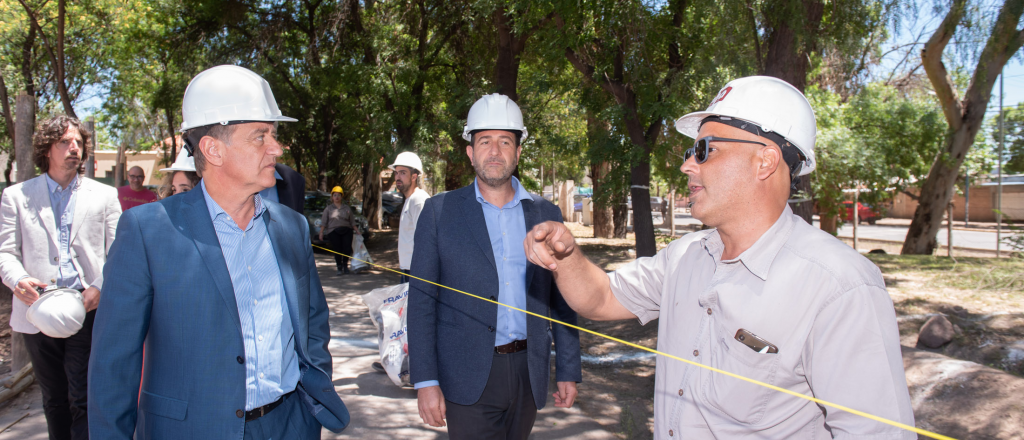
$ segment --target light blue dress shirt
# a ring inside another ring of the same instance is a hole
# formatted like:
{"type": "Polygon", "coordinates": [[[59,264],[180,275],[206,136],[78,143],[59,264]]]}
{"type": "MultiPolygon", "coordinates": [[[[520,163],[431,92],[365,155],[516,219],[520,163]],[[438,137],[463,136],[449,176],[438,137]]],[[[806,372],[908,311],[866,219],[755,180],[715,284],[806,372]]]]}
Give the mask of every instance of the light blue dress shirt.
{"type": "MultiPolygon", "coordinates": [[[[526,310],[526,271],[528,262],[523,246],[527,231],[521,201],[532,199],[530,194],[524,190],[518,180],[513,176],[510,181],[515,192],[513,199],[500,208],[485,200],[479,190],[479,181],[474,186],[477,201],[481,204],[497,270],[499,285],[498,301],[522,310],[526,310]]],[[[495,346],[504,345],[517,340],[525,340],[527,336],[526,314],[500,305],[498,309],[495,342],[495,346]]],[[[414,389],[440,385],[438,381],[433,380],[415,383],[414,389]]]]}
{"type": "Polygon", "coordinates": [[[58,271],[56,281],[56,286],[77,289],[83,289],[79,274],[72,261],[70,241],[76,198],[80,183],[77,174],[64,189],[47,174],[44,174],[48,189],[49,196],[58,238],[58,271]]]}
{"type": "Polygon", "coordinates": [[[208,194],[204,181],[200,181],[206,202],[231,279],[241,324],[245,351],[246,383],[246,411],[274,402],[284,394],[294,391],[300,376],[293,331],[278,262],[264,220],[260,218],[267,210],[258,194],[254,195],[255,212],[244,230],[240,229],[232,219],[208,194]]]}
{"type": "Polygon", "coordinates": [[[274,177],[275,175],[275,185],[260,191],[259,194],[262,199],[269,200],[278,203],[280,202],[278,193],[276,185],[276,181],[283,180],[283,177],[275,170],[274,177]]]}

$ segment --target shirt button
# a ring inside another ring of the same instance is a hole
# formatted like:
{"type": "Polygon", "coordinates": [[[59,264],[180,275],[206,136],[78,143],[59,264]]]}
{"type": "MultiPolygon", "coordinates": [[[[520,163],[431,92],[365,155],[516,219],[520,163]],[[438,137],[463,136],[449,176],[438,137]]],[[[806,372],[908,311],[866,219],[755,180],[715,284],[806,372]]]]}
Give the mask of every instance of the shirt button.
{"type": "Polygon", "coordinates": [[[492,326],[488,326],[489,333],[490,332],[494,332],[494,327],[492,326]]]}
{"type": "Polygon", "coordinates": [[[669,436],[674,436],[674,434],[673,430],[669,430],[669,436]]]}
{"type": "Polygon", "coordinates": [[[244,417],[245,414],[243,410],[239,409],[240,410],[236,410],[236,415],[239,419],[240,418],[244,417]]]}
{"type": "Polygon", "coordinates": [[[250,272],[251,270],[251,266],[247,266],[247,268],[250,272]]]}
{"type": "Polygon", "coordinates": [[[57,262],[58,261],[58,257],[54,257],[54,261],[57,262]]]}
{"type": "Polygon", "coordinates": [[[254,300],[253,302],[255,306],[256,305],[258,304],[258,300],[254,300]]]}
{"type": "Polygon", "coordinates": [[[262,379],[264,378],[264,373],[260,373],[259,377],[262,379]]]}
{"type": "Polygon", "coordinates": [[[699,352],[698,350],[694,350],[693,352],[693,356],[699,356],[699,352]]]}
{"type": "MultiPolygon", "coordinates": [[[[263,337],[262,336],[258,336],[258,341],[262,341],[263,339],[263,337]]],[[[696,356],[696,352],[695,350],[695,354],[696,356]]]]}
{"type": "Polygon", "coordinates": [[[712,315],[712,309],[710,308],[707,309],[707,314],[710,315],[712,315]]]}
{"type": "Polygon", "coordinates": [[[684,392],[682,389],[679,389],[678,391],[678,395],[681,396],[683,396],[684,392]]]}
{"type": "Polygon", "coordinates": [[[509,282],[506,282],[505,285],[509,285],[509,282]]]}
{"type": "Polygon", "coordinates": [[[244,360],[242,356],[238,356],[237,355],[236,360],[239,364],[244,364],[244,360]]]}

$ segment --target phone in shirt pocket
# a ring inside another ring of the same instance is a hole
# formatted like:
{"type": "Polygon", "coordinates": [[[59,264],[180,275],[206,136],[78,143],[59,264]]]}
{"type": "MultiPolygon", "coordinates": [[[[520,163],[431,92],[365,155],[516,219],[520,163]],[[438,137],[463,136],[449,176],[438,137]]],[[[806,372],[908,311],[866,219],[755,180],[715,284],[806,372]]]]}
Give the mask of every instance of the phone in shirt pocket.
{"type": "Polygon", "coordinates": [[[774,354],[778,353],[778,349],[775,345],[745,329],[739,328],[734,337],[735,339],[755,351],[761,354],[774,354]]]}
{"type": "MultiPolygon", "coordinates": [[[[703,385],[703,391],[708,403],[731,421],[725,420],[718,423],[739,423],[752,425],[761,422],[771,399],[778,393],[770,389],[718,373],[711,373],[703,385]]],[[[780,357],[774,354],[764,354],[754,351],[751,347],[735,338],[733,332],[719,328],[717,344],[711,351],[708,363],[713,367],[765,383],[775,385],[780,357]]]]}

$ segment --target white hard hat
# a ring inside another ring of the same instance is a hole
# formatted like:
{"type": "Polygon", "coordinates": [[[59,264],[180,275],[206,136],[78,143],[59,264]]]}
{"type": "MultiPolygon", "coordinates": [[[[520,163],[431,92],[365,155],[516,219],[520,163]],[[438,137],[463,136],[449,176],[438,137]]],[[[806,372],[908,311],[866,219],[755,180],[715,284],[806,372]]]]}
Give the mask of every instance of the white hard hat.
{"type": "Polygon", "coordinates": [[[195,161],[193,156],[189,155],[186,148],[182,148],[179,152],[174,162],[171,167],[161,169],[160,171],[166,172],[169,171],[173,172],[176,171],[185,171],[196,172],[195,165],[195,161]]]}
{"type": "Polygon", "coordinates": [[[676,121],[675,126],[679,132],[689,137],[696,139],[702,121],[709,117],[716,116],[726,121],[735,119],[751,123],[762,131],[755,134],[771,138],[773,134],[780,136],[798,149],[804,156],[797,176],[807,175],[816,168],[814,148],[816,136],[816,123],[813,109],[804,95],[791,85],[780,79],[764,76],[752,76],[734,80],[725,85],[716,96],[706,111],[687,114],[676,121]]]}
{"type": "Polygon", "coordinates": [[[412,168],[416,170],[421,174],[423,173],[423,169],[422,162],[418,156],[412,152],[402,152],[396,157],[395,162],[388,167],[394,171],[396,166],[404,166],[412,168]]]}
{"type": "Polygon", "coordinates": [[[463,134],[463,138],[468,141],[472,141],[471,132],[479,130],[504,130],[519,131],[521,135],[520,141],[525,140],[528,135],[519,106],[505,95],[496,94],[485,95],[474,103],[469,112],[463,134]]]}
{"type": "Polygon", "coordinates": [[[257,74],[246,68],[230,65],[222,65],[205,70],[192,79],[186,90],[183,98],[182,113],[183,120],[180,131],[184,132],[192,128],[215,124],[226,124],[233,121],[294,122],[298,120],[282,115],[270,87],[269,83],[257,74]]]}
{"type": "Polygon", "coordinates": [[[58,288],[47,291],[26,311],[26,319],[46,335],[55,338],[67,338],[77,333],[83,326],[86,316],[86,312],[81,293],[76,290],[67,288],[58,288]]]}

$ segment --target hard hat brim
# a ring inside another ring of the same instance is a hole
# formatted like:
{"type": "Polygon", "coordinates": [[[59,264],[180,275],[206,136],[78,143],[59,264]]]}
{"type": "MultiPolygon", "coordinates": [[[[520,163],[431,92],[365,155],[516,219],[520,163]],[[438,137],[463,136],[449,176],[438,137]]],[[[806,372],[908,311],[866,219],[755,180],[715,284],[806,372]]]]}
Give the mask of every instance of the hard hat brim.
{"type": "Polygon", "coordinates": [[[701,122],[706,118],[710,116],[720,116],[722,115],[716,112],[701,111],[687,114],[676,120],[675,127],[678,132],[693,139],[696,139],[700,128],[701,122]]]}
{"type": "MultiPolygon", "coordinates": [[[[270,116],[272,117],[260,118],[249,118],[245,119],[245,122],[298,122],[297,119],[285,116],[270,116]]],[[[206,124],[188,126],[183,121],[182,127],[178,132],[183,133],[188,130],[199,127],[211,125],[220,125],[221,123],[217,122],[206,124]]]]}

